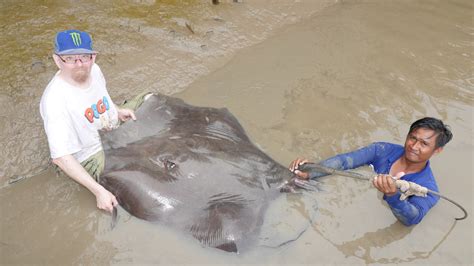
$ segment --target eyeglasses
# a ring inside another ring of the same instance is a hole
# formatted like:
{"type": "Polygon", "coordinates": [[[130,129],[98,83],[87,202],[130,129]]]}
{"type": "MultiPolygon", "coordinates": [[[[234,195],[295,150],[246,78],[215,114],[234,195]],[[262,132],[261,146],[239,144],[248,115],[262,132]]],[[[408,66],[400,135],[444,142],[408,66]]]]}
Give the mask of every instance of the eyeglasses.
{"type": "Polygon", "coordinates": [[[79,59],[81,62],[82,63],[86,63],[91,61],[92,59],[93,54],[83,54],[79,55],[67,55],[63,57],[59,55],[58,56],[62,61],[63,62],[67,64],[75,64],[79,59]]]}

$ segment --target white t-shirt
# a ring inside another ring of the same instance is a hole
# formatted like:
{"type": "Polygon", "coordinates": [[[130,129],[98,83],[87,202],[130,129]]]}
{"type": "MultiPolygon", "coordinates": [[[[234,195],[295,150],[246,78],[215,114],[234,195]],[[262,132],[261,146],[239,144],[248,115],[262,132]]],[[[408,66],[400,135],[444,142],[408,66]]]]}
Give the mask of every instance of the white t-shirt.
{"type": "Polygon", "coordinates": [[[101,150],[102,146],[98,130],[107,129],[111,129],[118,126],[118,117],[117,110],[107,91],[104,77],[98,65],[94,64],[91,70],[91,84],[89,88],[85,89],[76,87],[68,83],[59,76],[59,70],[46,88],[41,99],[40,106],[40,112],[44,122],[44,126],[47,136],[52,159],[71,154],[80,162],[82,162],[92,155],[101,150]]]}

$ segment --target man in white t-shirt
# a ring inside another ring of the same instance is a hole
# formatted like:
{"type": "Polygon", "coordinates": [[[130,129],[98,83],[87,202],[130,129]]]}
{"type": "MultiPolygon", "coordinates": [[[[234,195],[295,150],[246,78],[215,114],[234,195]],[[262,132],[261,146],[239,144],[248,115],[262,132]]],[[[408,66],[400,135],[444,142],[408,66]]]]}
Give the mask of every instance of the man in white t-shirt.
{"type": "Polygon", "coordinates": [[[91,164],[91,158],[103,158],[103,151],[98,130],[110,130],[118,126],[120,121],[125,121],[130,119],[137,120],[132,109],[120,109],[114,104],[107,91],[104,77],[99,67],[95,62],[97,52],[92,49],[92,39],[88,33],[75,30],[67,30],[57,33],[55,41],[55,50],[53,58],[59,70],[47,86],[41,99],[40,112],[43,119],[53,163],[70,177],[90,190],[96,197],[98,208],[111,212],[118,203],[115,196],[97,182],[100,170],[88,171],[91,167],[86,167],[83,163],[91,164]]]}

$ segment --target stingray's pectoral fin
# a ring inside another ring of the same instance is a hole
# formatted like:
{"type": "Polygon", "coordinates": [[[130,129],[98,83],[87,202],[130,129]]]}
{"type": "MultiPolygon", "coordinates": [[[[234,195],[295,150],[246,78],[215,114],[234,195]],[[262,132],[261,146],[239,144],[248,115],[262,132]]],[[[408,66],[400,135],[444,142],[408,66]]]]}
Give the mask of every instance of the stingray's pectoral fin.
{"type": "Polygon", "coordinates": [[[122,208],[131,214],[141,219],[149,221],[158,221],[162,216],[164,212],[169,212],[175,208],[180,202],[167,194],[163,192],[169,182],[167,175],[157,172],[153,172],[144,167],[132,169],[122,170],[107,173],[101,177],[100,184],[114,195],[122,208]]]}
{"type": "Polygon", "coordinates": [[[118,217],[117,212],[117,208],[115,205],[113,208],[111,219],[111,229],[112,231],[115,227],[117,223],[118,217]]]}
{"type": "Polygon", "coordinates": [[[201,219],[190,227],[190,231],[194,238],[195,238],[203,245],[217,248],[227,252],[233,252],[238,253],[238,249],[237,245],[233,239],[228,239],[223,231],[222,225],[222,221],[218,218],[214,217],[210,217],[205,219],[201,219]]]}
{"type": "Polygon", "coordinates": [[[225,193],[220,193],[210,197],[208,204],[203,210],[203,214],[194,221],[189,230],[194,237],[199,240],[202,244],[220,249],[224,251],[239,253],[239,248],[238,241],[242,240],[242,235],[254,229],[250,228],[246,219],[255,219],[251,207],[253,202],[247,199],[241,195],[237,195],[225,193]]]}

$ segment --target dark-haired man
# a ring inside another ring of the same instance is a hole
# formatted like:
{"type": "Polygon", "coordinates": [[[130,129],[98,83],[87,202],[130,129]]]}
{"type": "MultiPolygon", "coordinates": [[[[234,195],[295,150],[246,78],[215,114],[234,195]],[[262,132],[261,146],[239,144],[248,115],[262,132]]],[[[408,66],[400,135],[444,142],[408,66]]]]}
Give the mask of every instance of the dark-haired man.
{"type": "MultiPolygon", "coordinates": [[[[355,151],[335,156],[318,163],[324,166],[342,170],[357,168],[363,165],[372,165],[378,176],[374,179],[373,184],[380,192],[384,193],[384,199],[388,204],[398,220],[407,226],[419,223],[426,214],[438,201],[439,197],[429,194],[425,197],[417,196],[412,196],[405,200],[400,200],[400,194],[395,185],[394,178],[413,182],[434,191],[439,191],[436,182],[430,167],[429,159],[434,155],[440,153],[445,145],[452,139],[452,134],[448,126],[438,119],[429,117],[425,117],[416,121],[411,125],[405,141],[404,147],[400,145],[382,142],[377,142],[355,151]]],[[[327,175],[316,171],[310,172],[302,172],[297,168],[308,161],[304,159],[295,159],[288,168],[302,179],[315,178],[327,175]]]]}

